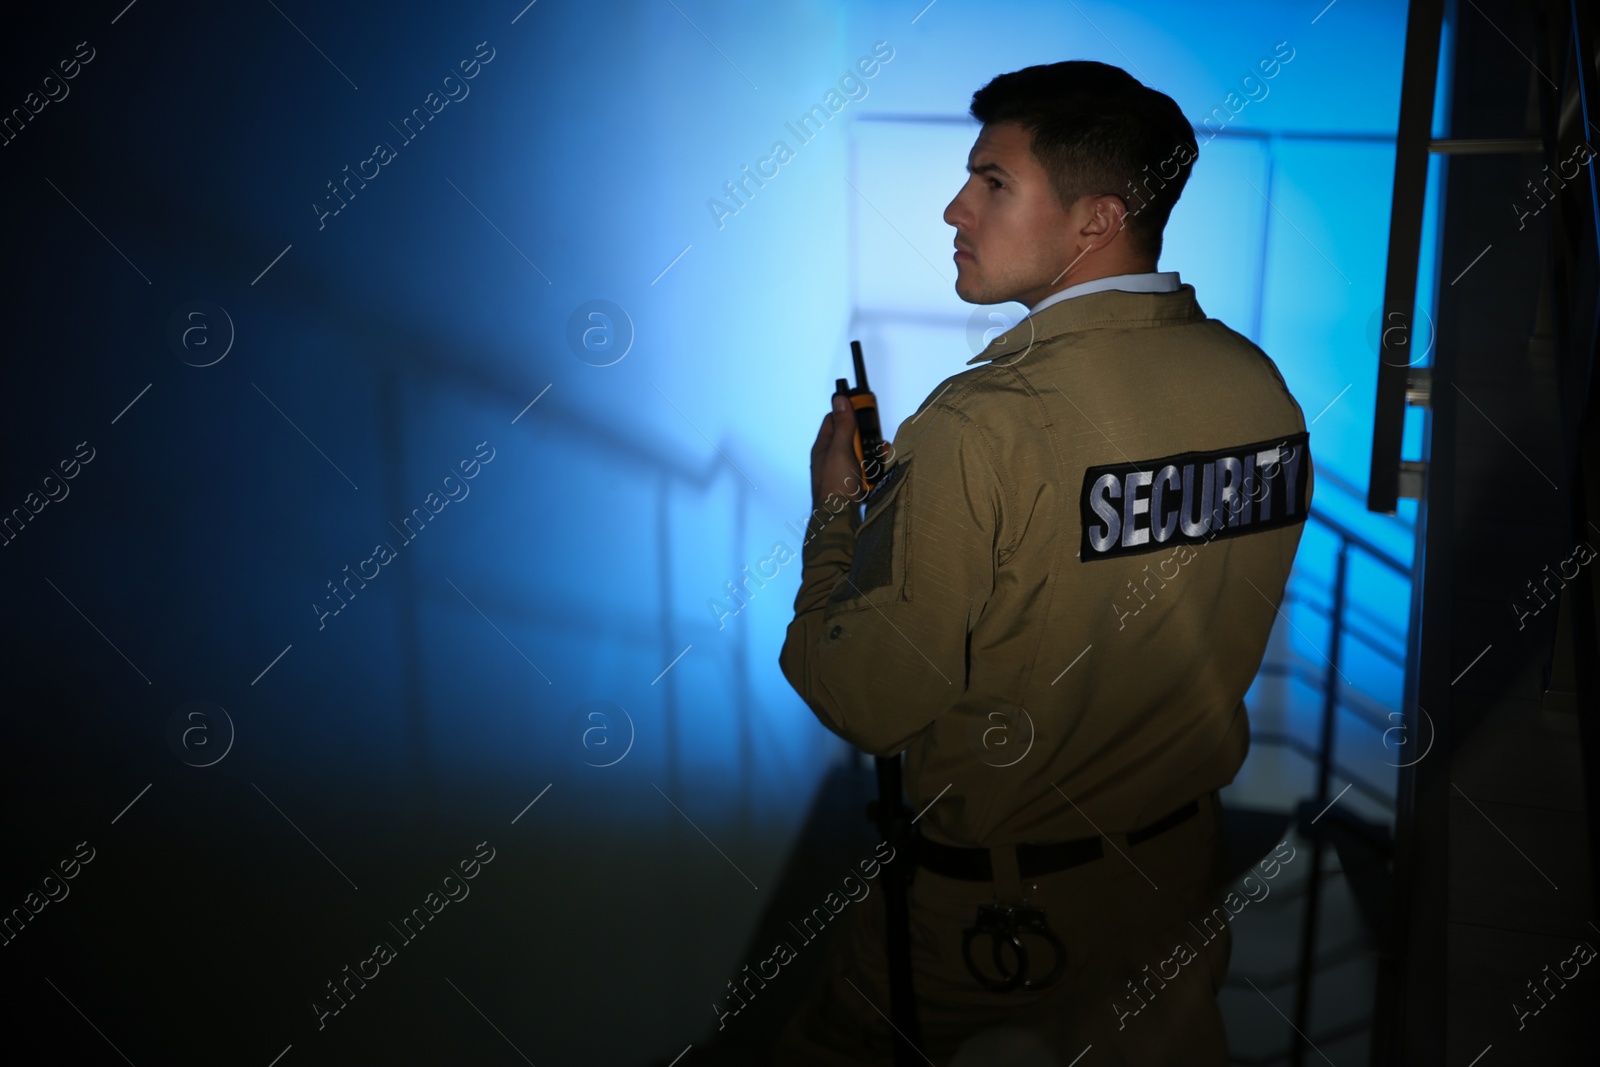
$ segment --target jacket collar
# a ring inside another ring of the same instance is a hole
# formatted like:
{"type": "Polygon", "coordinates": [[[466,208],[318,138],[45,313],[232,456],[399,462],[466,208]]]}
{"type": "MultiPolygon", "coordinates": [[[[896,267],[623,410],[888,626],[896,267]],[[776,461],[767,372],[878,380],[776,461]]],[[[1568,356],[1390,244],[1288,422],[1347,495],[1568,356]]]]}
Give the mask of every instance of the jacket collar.
{"type": "Polygon", "coordinates": [[[1060,301],[1024,318],[1010,329],[995,338],[982,352],[966,363],[992,362],[1005,366],[1019,359],[1036,345],[1060,335],[1103,327],[1130,328],[1181,324],[1202,321],[1207,317],[1196,301],[1194,287],[1186,283],[1171,292],[1135,292],[1108,290],[1085,294],[1060,301]]]}

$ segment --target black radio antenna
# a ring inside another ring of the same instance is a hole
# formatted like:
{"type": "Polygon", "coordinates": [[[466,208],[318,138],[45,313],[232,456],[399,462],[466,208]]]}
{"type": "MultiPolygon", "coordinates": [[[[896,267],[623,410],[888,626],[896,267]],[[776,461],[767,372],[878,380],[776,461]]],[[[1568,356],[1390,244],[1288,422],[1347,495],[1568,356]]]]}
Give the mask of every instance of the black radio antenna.
{"type": "Polygon", "coordinates": [[[851,347],[856,379],[856,389],[863,391],[868,391],[868,382],[860,340],[851,340],[851,347]]]}

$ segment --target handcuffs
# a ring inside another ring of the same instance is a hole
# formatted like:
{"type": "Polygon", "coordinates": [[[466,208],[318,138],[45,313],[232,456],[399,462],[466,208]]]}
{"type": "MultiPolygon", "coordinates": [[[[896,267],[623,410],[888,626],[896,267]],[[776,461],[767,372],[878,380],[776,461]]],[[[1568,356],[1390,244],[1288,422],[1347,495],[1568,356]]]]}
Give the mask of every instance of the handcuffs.
{"type": "Polygon", "coordinates": [[[1021,988],[1032,991],[1047,987],[1058,978],[1066,963],[1065,947],[1049,925],[1041,908],[995,902],[978,906],[975,924],[964,931],[962,944],[963,958],[968,970],[979,983],[992,992],[1005,993],[1021,988]],[[1032,933],[1046,942],[1052,950],[1053,962],[1049,971],[1041,978],[1029,978],[1030,957],[1019,935],[1024,932],[1032,933]],[[991,954],[996,971],[1004,977],[996,979],[982,973],[973,959],[972,944],[980,935],[991,938],[991,954]],[[1016,955],[1016,968],[1013,973],[1002,958],[1002,945],[1010,944],[1016,955]]]}

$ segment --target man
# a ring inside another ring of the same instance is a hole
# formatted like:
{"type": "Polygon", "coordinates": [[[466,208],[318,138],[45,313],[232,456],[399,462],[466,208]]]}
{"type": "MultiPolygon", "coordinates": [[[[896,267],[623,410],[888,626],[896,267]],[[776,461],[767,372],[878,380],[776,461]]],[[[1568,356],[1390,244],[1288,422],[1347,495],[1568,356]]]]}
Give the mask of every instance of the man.
{"type": "MultiPolygon", "coordinates": [[[[1031,313],[931,394],[896,432],[892,466],[863,498],[851,408],[837,398],[812,447],[813,516],[795,611],[779,661],[786,677],[827,728],[870,754],[905,754],[905,786],[920,834],[911,889],[911,953],[923,1055],[933,1064],[1227,1064],[1227,1045],[1216,1000],[1232,942],[1216,892],[1225,873],[1216,790],[1232,781],[1249,748],[1244,696],[1259,667],[1299,541],[1313,480],[1303,413],[1263,351],[1199,309],[1192,287],[1157,269],[1164,226],[1198,153],[1192,128],[1171,98],[1100,62],[1064,62],[1000,75],[973,96],[970,114],[982,124],[962,187],[943,215],[955,231],[956,293],[973,304],[1023,301],[1031,313]]],[[[892,1052],[880,893],[838,925],[817,986],[780,1037],[777,1064],[888,1064],[892,1052]]]]}

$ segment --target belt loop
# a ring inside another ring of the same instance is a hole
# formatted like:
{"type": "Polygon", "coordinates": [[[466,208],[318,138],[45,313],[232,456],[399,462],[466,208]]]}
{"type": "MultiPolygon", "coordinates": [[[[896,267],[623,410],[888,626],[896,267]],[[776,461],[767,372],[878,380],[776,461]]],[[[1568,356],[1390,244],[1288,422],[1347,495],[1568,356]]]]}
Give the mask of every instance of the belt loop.
{"type": "Polygon", "coordinates": [[[991,867],[997,899],[1002,902],[1020,904],[1024,899],[1021,882],[1016,847],[1012,845],[1001,845],[990,848],[991,867]]]}

